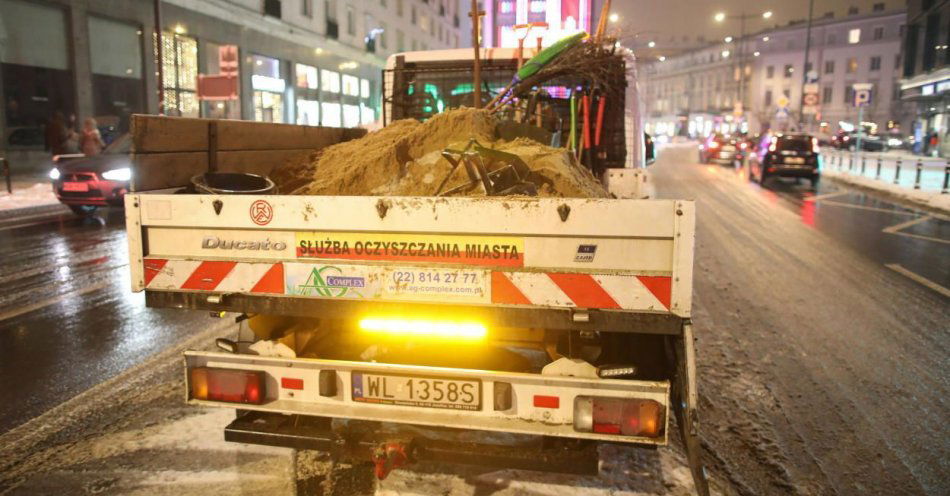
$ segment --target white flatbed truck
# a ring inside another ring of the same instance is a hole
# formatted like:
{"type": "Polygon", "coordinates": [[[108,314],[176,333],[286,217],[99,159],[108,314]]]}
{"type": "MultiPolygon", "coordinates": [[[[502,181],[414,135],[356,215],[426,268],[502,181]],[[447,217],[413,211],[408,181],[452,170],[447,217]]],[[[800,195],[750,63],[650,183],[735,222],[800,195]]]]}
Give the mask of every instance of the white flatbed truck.
{"type": "Polygon", "coordinates": [[[307,144],[325,146],[355,136],[345,130],[243,122],[137,116],[133,118],[134,190],[125,197],[132,289],[145,292],[147,306],[238,313],[240,320],[269,321],[272,328],[308,330],[299,336],[319,336],[289,355],[264,356],[247,348],[261,333],[242,332],[237,342],[223,342],[228,352],[187,351],[184,357],[185,400],[191,405],[235,408],[239,416],[224,429],[226,440],[328,452],[335,457],[373,461],[379,477],[404,464],[425,460],[574,473],[597,472],[599,442],[656,448],[670,444],[671,417],[676,417],[698,494],[708,494],[698,438],[698,408],[691,310],[695,213],[692,201],[617,199],[293,196],[276,194],[178,194],[192,173],[208,171],[270,172],[260,157],[295,155],[307,144]],[[519,439],[516,445],[498,441],[498,435],[519,439]]]}

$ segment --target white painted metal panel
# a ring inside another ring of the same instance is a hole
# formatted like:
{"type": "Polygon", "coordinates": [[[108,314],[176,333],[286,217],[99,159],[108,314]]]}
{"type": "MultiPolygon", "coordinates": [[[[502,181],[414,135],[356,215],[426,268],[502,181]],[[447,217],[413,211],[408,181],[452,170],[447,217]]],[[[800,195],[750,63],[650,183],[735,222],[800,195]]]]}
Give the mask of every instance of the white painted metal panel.
{"type": "MultiPolygon", "coordinates": [[[[187,367],[201,366],[260,371],[265,372],[265,403],[261,405],[239,404],[241,409],[288,414],[297,414],[414,424],[418,425],[589,439],[621,442],[666,445],[668,441],[669,421],[669,381],[648,381],[548,376],[538,374],[501,372],[480,370],[311,359],[288,359],[206,352],[189,351],[185,353],[187,367]],[[351,380],[353,371],[477,380],[482,382],[482,408],[477,411],[448,410],[410,406],[378,405],[352,401],[351,380]],[[592,396],[647,399],[658,402],[667,412],[664,419],[664,435],[658,438],[632,437],[578,432],[573,429],[573,403],[576,396],[592,396]],[[512,384],[514,405],[509,410],[494,411],[494,385],[497,381],[512,384]],[[337,376],[337,395],[330,397],[319,396],[318,379],[320,370],[333,370],[337,376]],[[534,394],[559,397],[559,408],[542,408],[533,406],[534,394]],[[280,388],[281,377],[303,379],[304,389],[289,392],[280,388]]],[[[233,408],[234,403],[193,400],[187,397],[188,403],[233,408]]]]}

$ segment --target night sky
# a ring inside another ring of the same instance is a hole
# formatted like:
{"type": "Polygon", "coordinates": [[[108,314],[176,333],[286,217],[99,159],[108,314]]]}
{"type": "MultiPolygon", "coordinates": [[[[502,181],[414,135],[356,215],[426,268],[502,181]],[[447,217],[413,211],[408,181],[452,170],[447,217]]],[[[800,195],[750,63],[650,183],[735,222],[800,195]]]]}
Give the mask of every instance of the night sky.
{"type": "MultiPolygon", "coordinates": [[[[758,15],[770,9],[774,14],[768,21],[758,18],[747,21],[746,28],[747,34],[776,26],[786,25],[789,21],[808,18],[808,0],[613,0],[612,10],[619,13],[622,17],[620,24],[627,46],[643,46],[649,41],[655,41],[657,45],[655,49],[657,55],[666,54],[663,50],[678,49],[705,44],[697,38],[703,36],[706,42],[718,41],[729,35],[737,36],[739,32],[739,21],[731,19],[719,24],[712,19],[716,12],[724,12],[730,15],[745,13],[758,15]]],[[[891,11],[906,8],[906,0],[814,0],[814,17],[819,18],[827,12],[834,12],[837,19],[846,16],[851,5],[857,7],[860,14],[871,13],[873,4],[884,3],[886,10],[891,11]]]]}

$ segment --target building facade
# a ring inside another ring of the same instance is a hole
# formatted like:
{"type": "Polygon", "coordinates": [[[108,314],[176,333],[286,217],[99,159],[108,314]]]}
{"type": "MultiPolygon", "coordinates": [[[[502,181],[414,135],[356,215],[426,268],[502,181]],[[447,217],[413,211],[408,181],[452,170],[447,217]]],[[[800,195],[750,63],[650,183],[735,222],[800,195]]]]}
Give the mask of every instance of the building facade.
{"type": "Polygon", "coordinates": [[[483,21],[483,46],[494,47],[518,48],[519,38],[524,38],[524,46],[535,47],[540,36],[543,45],[547,46],[564,37],[580,31],[591,32],[597,25],[604,0],[488,0],[481,3],[485,13],[483,21]],[[536,25],[529,30],[514,27],[528,24],[536,25]]]}
{"type": "Polygon", "coordinates": [[[950,25],[950,0],[908,0],[907,23],[904,36],[901,90],[901,98],[914,107],[913,133],[918,144],[915,151],[924,152],[922,143],[936,136],[938,143],[937,150],[926,150],[929,154],[935,152],[944,157],[950,156],[950,88],[950,25]]]}
{"type": "Polygon", "coordinates": [[[910,117],[907,107],[899,97],[901,31],[906,18],[904,12],[879,11],[840,18],[828,16],[812,21],[807,67],[805,60],[807,24],[802,22],[767,30],[729,42],[722,42],[660,61],[656,60],[643,65],[641,76],[644,81],[649,128],[661,134],[704,135],[712,131],[730,132],[736,130],[756,133],[768,130],[805,130],[821,133],[833,133],[841,129],[849,130],[857,125],[858,113],[852,102],[854,83],[872,84],[872,104],[864,109],[863,122],[881,132],[909,132],[910,117]],[[811,106],[801,106],[806,82],[812,84],[811,106]]]}
{"type": "Polygon", "coordinates": [[[155,43],[156,9],[153,0],[0,0],[0,91],[4,103],[0,113],[5,149],[44,148],[42,126],[58,112],[76,127],[85,117],[96,117],[101,125],[112,125],[118,133],[126,131],[131,113],[158,113],[194,117],[227,118],[344,127],[352,127],[376,120],[380,104],[381,71],[389,54],[404,51],[470,46],[470,32],[458,0],[162,0],[161,5],[161,58],[155,43]],[[161,62],[162,81],[156,76],[161,62]]]}

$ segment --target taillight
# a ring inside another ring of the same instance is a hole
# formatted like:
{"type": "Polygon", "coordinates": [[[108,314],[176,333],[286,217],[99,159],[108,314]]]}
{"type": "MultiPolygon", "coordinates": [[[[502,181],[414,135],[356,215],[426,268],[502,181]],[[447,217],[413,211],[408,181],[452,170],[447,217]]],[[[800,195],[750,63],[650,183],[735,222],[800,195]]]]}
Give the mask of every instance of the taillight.
{"type": "Polygon", "coordinates": [[[189,370],[191,398],[200,400],[219,401],[236,403],[261,404],[264,398],[264,374],[260,371],[252,371],[204,367],[197,367],[189,370]]]}
{"type": "Polygon", "coordinates": [[[579,432],[585,432],[654,438],[662,436],[665,425],[665,408],[657,402],[652,400],[580,396],[574,399],[574,429],[579,432]]]}

